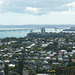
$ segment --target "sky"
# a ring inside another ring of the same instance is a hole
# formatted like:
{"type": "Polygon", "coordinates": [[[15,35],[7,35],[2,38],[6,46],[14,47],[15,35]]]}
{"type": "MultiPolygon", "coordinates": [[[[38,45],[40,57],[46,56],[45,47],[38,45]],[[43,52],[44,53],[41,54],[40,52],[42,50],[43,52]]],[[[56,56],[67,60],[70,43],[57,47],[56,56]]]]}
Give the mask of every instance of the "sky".
{"type": "Polygon", "coordinates": [[[33,24],[75,24],[75,0],[0,0],[0,25],[18,25],[33,24]]]}

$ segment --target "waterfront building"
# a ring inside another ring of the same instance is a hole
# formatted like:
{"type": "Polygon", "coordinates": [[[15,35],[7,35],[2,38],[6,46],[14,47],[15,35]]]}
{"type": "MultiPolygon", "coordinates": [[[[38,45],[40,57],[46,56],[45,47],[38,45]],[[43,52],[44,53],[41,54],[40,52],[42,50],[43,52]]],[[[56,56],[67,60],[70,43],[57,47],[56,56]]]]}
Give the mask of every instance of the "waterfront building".
{"type": "Polygon", "coordinates": [[[41,34],[44,35],[45,35],[45,28],[41,28],[41,34]]]}

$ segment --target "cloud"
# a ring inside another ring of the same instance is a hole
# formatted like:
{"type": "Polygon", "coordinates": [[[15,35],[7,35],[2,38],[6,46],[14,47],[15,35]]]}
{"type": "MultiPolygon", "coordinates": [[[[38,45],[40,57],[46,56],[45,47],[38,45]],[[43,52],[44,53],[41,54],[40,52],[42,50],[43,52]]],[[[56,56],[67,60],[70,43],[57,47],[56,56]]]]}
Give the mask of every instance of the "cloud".
{"type": "Polygon", "coordinates": [[[72,10],[74,10],[74,6],[71,6],[70,2],[71,3],[75,0],[0,0],[0,12],[4,12],[2,13],[8,12],[21,13],[27,13],[31,14],[38,15],[46,14],[52,11],[63,11],[68,10],[68,8],[72,10]],[[66,5],[67,4],[69,5],[66,5]],[[64,6],[65,5],[67,6],[64,6]],[[70,8],[71,7],[73,8],[70,8]]]}
{"type": "Polygon", "coordinates": [[[50,11],[46,8],[41,8],[29,7],[25,7],[25,12],[28,13],[36,15],[38,15],[46,14],[50,11]]]}
{"type": "Polygon", "coordinates": [[[70,3],[66,4],[66,6],[67,6],[69,11],[75,11],[75,2],[70,3]]]}
{"type": "Polygon", "coordinates": [[[34,14],[38,14],[39,10],[38,8],[30,7],[25,7],[25,12],[28,12],[34,14]]]}
{"type": "Polygon", "coordinates": [[[0,4],[4,3],[3,2],[3,0],[0,0],[0,4]]]}

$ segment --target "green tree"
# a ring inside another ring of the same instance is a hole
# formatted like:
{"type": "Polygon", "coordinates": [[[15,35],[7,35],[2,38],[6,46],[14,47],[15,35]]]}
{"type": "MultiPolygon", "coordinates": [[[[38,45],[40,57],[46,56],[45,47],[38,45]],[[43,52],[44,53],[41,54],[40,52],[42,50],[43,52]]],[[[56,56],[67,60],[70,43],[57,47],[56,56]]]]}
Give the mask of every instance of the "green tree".
{"type": "Polygon", "coordinates": [[[6,62],[5,65],[4,69],[5,75],[8,75],[8,64],[6,62]]]}
{"type": "Polygon", "coordinates": [[[31,69],[30,71],[29,69],[29,75],[37,75],[35,71],[31,69]]]}
{"type": "Polygon", "coordinates": [[[15,67],[9,67],[9,71],[14,71],[15,69],[15,67]]]}
{"type": "Polygon", "coordinates": [[[38,74],[40,71],[40,69],[38,65],[37,64],[36,71],[38,74]]]}
{"type": "Polygon", "coordinates": [[[69,41],[69,37],[66,36],[65,41],[67,44],[69,41]]]}
{"type": "Polygon", "coordinates": [[[24,66],[23,64],[23,60],[19,60],[18,63],[18,73],[21,75],[22,75],[22,71],[24,66]]]}
{"type": "Polygon", "coordinates": [[[9,75],[18,75],[18,73],[16,72],[10,72],[9,75]]]}
{"type": "Polygon", "coordinates": [[[57,66],[56,69],[56,75],[59,75],[63,73],[63,69],[59,66],[57,66]]]}
{"type": "Polygon", "coordinates": [[[75,66],[72,66],[68,68],[67,75],[75,75],[75,66]]]}

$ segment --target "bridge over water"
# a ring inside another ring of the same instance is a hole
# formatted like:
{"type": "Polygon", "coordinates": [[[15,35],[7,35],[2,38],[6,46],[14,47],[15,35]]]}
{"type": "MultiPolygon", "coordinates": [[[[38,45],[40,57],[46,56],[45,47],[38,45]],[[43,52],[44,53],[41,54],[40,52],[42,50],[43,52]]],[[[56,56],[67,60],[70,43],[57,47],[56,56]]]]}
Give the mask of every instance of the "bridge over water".
{"type": "MultiPolygon", "coordinates": [[[[25,31],[29,30],[32,31],[30,30],[42,29],[40,28],[8,28],[10,29],[5,28],[4,29],[0,29],[0,32],[4,32],[15,31],[25,31]]],[[[60,28],[59,26],[58,28],[54,27],[45,27],[45,29],[48,28],[56,29],[54,30],[57,31],[57,29],[67,29],[62,27],[60,28]]],[[[43,26],[43,28],[44,28],[44,27],[43,26]]]]}

